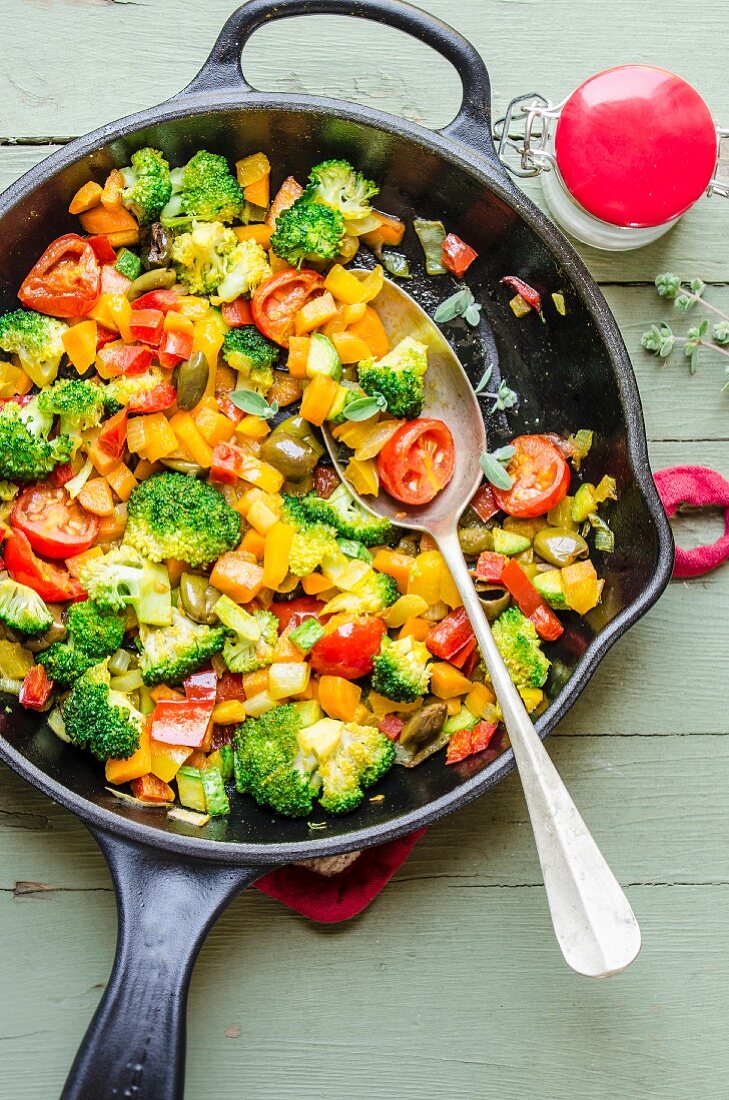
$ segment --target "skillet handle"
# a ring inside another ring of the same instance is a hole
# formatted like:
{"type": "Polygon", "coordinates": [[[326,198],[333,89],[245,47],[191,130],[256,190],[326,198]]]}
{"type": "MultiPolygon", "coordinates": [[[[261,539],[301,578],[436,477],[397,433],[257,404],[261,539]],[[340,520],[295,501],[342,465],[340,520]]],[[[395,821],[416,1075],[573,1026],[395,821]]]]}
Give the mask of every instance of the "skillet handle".
{"type": "Polygon", "coordinates": [[[404,32],[432,47],[454,66],[462,82],[463,97],[460,109],[454,120],[440,131],[442,135],[460,141],[480,156],[485,156],[505,174],[491,138],[491,96],[488,72],[478,52],[468,40],[443,21],[402,0],[313,0],[249,0],[229,17],[200,72],[179,95],[183,97],[191,93],[208,92],[250,93],[254,90],[243,75],[241,53],[252,34],[261,27],[277,20],[295,16],[324,14],[353,16],[381,23],[404,32]]]}
{"type": "Polygon", "coordinates": [[[265,873],[266,868],[240,867],[175,856],[98,830],[91,830],[110,866],[116,892],[119,922],[116,956],[111,976],[70,1071],[60,1100],[121,1100],[122,1096],[143,1100],[182,1100],[184,1088],[187,995],[193,965],[206,933],[233,896],[265,873]]]}

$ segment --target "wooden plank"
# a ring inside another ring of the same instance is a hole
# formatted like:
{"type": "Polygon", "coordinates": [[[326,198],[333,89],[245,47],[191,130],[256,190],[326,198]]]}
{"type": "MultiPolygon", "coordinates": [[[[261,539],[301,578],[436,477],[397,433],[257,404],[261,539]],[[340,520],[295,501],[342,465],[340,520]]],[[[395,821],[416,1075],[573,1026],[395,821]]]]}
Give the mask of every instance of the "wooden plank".
{"type": "MultiPolygon", "coordinates": [[[[272,902],[253,895],[242,898],[224,915],[201,955],[190,996],[187,1100],[245,1095],[253,1100],[295,1096],[303,1100],[363,1100],[383,1096],[414,1100],[425,1097],[520,1100],[534,1094],[551,1100],[574,1096],[578,1079],[580,1100],[602,1100],[613,1095],[638,1100],[720,1100],[726,1092],[725,1041],[728,886],[636,887],[628,891],[644,930],[643,955],[627,973],[606,983],[587,983],[566,970],[553,940],[542,889],[505,889],[452,879],[439,860],[427,879],[395,882],[365,917],[343,928],[317,928],[291,915],[272,902]]],[[[12,1100],[44,1100],[57,1095],[108,974],[114,938],[111,897],[63,895],[50,902],[15,902],[0,894],[3,951],[0,960],[3,988],[13,993],[3,1004],[0,1031],[3,1078],[12,1100]]]]}

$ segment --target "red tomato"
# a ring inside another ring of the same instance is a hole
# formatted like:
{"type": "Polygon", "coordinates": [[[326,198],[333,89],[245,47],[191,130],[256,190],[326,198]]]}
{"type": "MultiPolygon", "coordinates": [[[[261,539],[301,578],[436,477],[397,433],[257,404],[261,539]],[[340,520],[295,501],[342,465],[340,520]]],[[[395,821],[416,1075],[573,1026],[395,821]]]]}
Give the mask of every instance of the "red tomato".
{"type": "Polygon", "coordinates": [[[107,374],[111,376],[120,374],[130,376],[145,373],[152,361],[153,353],[149,347],[138,345],[125,345],[115,341],[114,346],[107,346],[100,349],[98,356],[107,374]]]}
{"type": "Polygon", "coordinates": [[[242,297],[237,298],[232,302],[223,304],[222,309],[223,320],[231,327],[240,327],[253,324],[253,317],[251,304],[250,300],[242,297]]]}
{"type": "Polygon", "coordinates": [[[189,332],[183,332],[176,330],[170,330],[165,333],[158,351],[158,357],[160,365],[165,368],[172,369],[191,356],[193,344],[193,334],[189,332]]]}
{"type": "Polygon", "coordinates": [[[15,503],[10,519],[12,527],[23,532],[34,551],[50,558],[65,558],[77,555],[88,549],[96,539],[99,529],[99,519],[83,510],[77,501],[72,500],[65,488],[39,484],[24,491],[15,503]]]}
{"type": "Polygon", "coordinates": [[[130,330],[133,339],[154,346],[159,346],[162,338],[164,321],[164,315],[161,310],[153,309],[131,311],[130,330]]]}
{"type": "Polygon", "coordinates": [[[82,316],[91,310],[99,297],[101,282],[101,269],[93,249],[79,234],[69,233],[58,238],[49,245],[26,277],[18,293],[19,300],[28,308],[60,318],[74,318],[82,316]]]}
{"type": "Polygon", "coordinates": [[[419,418],[405,423],[390,437],[378,456],[378,471],[382,485],[392,497],[407,504],[418,505],[428,503],[447,485],[453,474],[455,462],[455,447],[451,432],[440,419],[419,418]]]}
{"type": "Polygon", "coordinates": [[[174,386],[168,382],[161,382],[151,389],[141,391],[130,398],[127,404],[127,412],[132,413],[154,413],[164,411],[172,407],[177,399],[177,392],[174,386]]]}
{"type": "Polygon", "coordinates": [[[373,665],[373,657],[379,652],[382,638],[386,631],[385,625],[380,619],[369,616],[363,616],[342,625],[322,637],[311,649],[311,668],[318,673],[338,676],[348,679],[356,679],[371,673],[373,665]]]}
{"type": "Polygon", "coordinates": [[[49,679],[43,665],[35,665],[26,675],[23,681],[19,696],[19,703],[27,709],[41,711],[45,709],[52,691],[52,683],[49,679]]]}
{"type": "Polygon", "coordinates": [[[100,264],[114,264],[117,258],[116,253],[106,234],[100,234],[85,238],[87,242],[93,250],[100,264]]]}
{"type": "Polygon", "coordinates": [[[510,490],[493,489],[493,495],[500,509],[512,516],[526,518],[542,515],[558,505],[567,494],[570,482],[570,472],[567,463],[554,443],[542,435],[519,436],[511,442],[516,452],[508,463],[507,471],[514,481],[510,490]]]}
{"type": "Polygon", "coordinates": [[[165,314],[170,311],[178,311],[180,307],[180,297],[176,292],[170,289],[164,288],[150,291],[142,295],[131,303],[131,311],[153,309],[159,310],[165,314]]]}
{"type": "Polygon", "coordinates": [[[120,410],[104,423],[98,437],[98,447],[111,457],[120,460],[124,452],[126,444],[129,407],[120,410]]]}
{"type": "Polygon", "coordinates": [[[314,488],[317,496],[323,499],[328,499],[340,483],[340,479],[332,467],[317,465],[313,472],[314,488]]]}
{"type": "Polygon", "coordinates": [[[442,263],[455,277],[462,278],[465,273],[478,256],[477,252],[454,234],[448,234],[443,242],[442,251],[442,263]]]}
{"type": "Polygon", "coordinates": [[[131,280],[121,272],[117,270],[113,263],[108,263],[101,267],[101,294],[124,295],[131,284],[131,280]]]}
{"type": "Polygon", "coordinates": [[[324,606],[323,602],[312,596],[304,597],[285,602],[274,602],[270,607],[271,612],[278,618],[281,633],[289,627],[293,629],[308,619],[318,617],[320,610],[324,606]]]}
{"type": "Polygon", "coordinates": [[[294,269],[285,269],[257,287],[252,299],[252,313],[255,324],[265,336],[284,347],[288,347],[288,339],[293,332],[295,315],[309,300],[323,292],[324,286],[324,279],[319,273],[306,269],[298,271],[294,269]]]}
{"type": "Polygon", "coordinates": [[[78,581],[66,571],[53,564],[36,557],[25,534],[17,529],[13,529],[7,540],[5,548],[5,564],[11,578],[34,589],[46,602],[57,602],[82,600],[86,598],[86,593],[78,581]]]}

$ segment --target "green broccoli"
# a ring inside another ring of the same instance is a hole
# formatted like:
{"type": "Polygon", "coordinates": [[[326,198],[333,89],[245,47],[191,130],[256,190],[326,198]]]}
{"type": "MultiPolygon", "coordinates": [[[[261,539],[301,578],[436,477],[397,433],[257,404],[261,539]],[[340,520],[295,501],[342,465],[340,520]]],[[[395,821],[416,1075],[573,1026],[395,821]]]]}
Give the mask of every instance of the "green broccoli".
{"type": "Polygon", "coordinates": [[[217,298],[224,302],[231,302],[241,295],[251,295],[258,285],[271,276],[271,270],[267,254],[261,245],[251,239],[239,242],[227,258],[227,273],[217,288],[217,298]]]}
{"type": "Polygon", "coordinates": [[[139,629],[140,659],[140,670],[144,683],[149,686],[161,683],[177,684],[209,662],[212,656],[222,649],[226,639],[226,629],[196,623],[177,608],[173,608],[171,625],[153,629],[141,624],[139,629]]]}
{"type": "Polygon", "coordinates": [[[273,613],[262,609],[256,609],[250,614],[227,596],[223,595],[216,603],[213,610],[222,624],[230,634],[226,639],[222,652],[223,658],[229,670],[236,673],[247,673],[269,665],[272,660],[273,652],[278,636],[278,619],[273,613]]]}
{"type": "Polygon", "coordinates": [[[298,739],[299,750],[305,760],[315,760],[315,770],[311,779],[319,789],[318,797],[323,809],[335,814],[347,813],[356,808],[364,798],[364,790],[378,781],[391,767],[395,758],[394,744],[375,727],[324,718],[300,732],[298,739]]]}
{"type": "Polygon", "coordinates": [[[8,353],[17,355],[22,368],[40,389],[55,379],[64,350],[62,337],[69,327],[61,320],[30,310],[19,309],[0,317],[0,349],[8,353]]]}
{"type": "Polygon", "coordinates": [[[12,482],[34,482],[48,476],[56,466],[69,460],[73,450],[73,441],[67,436],[61,435],[49,441],[48,436],[53,424],[52,418],[40,412],[37,396],[23,406],[18,402],[10,400],[0,408],[0,479],[12,482]]]}
{"type": "Polygon", "coordinates": [[[335,529],[341,537],[361,542],[366,546],[371,546],[390,543],[397,538],[397,531],[387,519],[374,516],[358,503],[352,496],[344,484],[340,484],[327,500],[311,495],[301,498],[301,507],[304,514],[311,520],[321,522],[335,529]]]}
{"type": "Polygon", "coordinates": [[[110,689],[110,677],[106,660],[85,671],[76,681],[62,709],[66,732],[72,743],[81,748],[88,749],[100,760],[113,759],[125,759],[133,755],[139,746],[144,716],[132,706],[127,698],[119,692],[110,689]]]}
{"type": "Polygon", "coordinates": [[[222,350],[223,357],[228,364],[238,372],[238,385],[242,387],[246,382],[264,395],[273,386],[273,367],[280,355],[280,348],[264,336],[255,325],[247,325],[231,329],[225,334],[222,350]]]}
{"type": "Polygon", "coordinates": [[[50,679],[61,686],[68,686],[89,668],[118,650],[123,643],[125,631],[124,619],[119,615],[102,611],[92,600],[71,604],[67,616],[68,642],[54,642],[48,649],[37,655],[37,661],[44,666],[50,679]]]}
{"type": "Polygon", "coordinates": [[[327,556],[338,553],[336,538],[336,530],[330,526],[311,519],[305,514],[301,506],[302,499],[284,494],[281,519],[294,528],[295,532],[289,555],[289,569],[295,576],[305,576],[314,571],[327,556]]]}
{"type": "Polygon", "coordinates": [[[551,661],[542,652],[540,640],[534,625],[516,606],[512,606],[500,615],[492,627],[494,639],[504,660],[512,680],[517,687],[541,687],[546,681],[551,661]]]}
{"type": "Polygon", "coordinates": [[[163,225],[173,227],[183,225],[191,219],[204,222],[218,222],[229,223],[240,216],[243,203],[243,192],[234,176],[230,172],[227,161],[224,157],[202,150],[196,153],[184,167],[173,170],[170,174],[172,196],[161,212],[160,219],[163,225]]]}
{"type": "Polygon", "coordinates": [[[176,237],[172,244],[171,255],[179,279],[184,283],[191,294],[213,294],[228,274],[230,261],[237,247],[238,242],[234,232],[218,221],[208,223],[193,222],[191,230],[176,237]]]}
{"type": "Polygon", "coordinates": [[[342,240],[345,235],[345,220],[340,212],[318,202],[312,202],[303,195],[278,216],[275,229],[271,239],[271,249],[276,255],[298,269],[305,263],[332,259],[339,253],[342,240]]]}
{"type": "MultiPolygon", "coordinates": [[[[322,613],[329,614],[344,612],[355,614],[377,614],[396,602],[400,595],[397,582],[387,574],[377,572],[371,568],[363,571],[363,575],[348,586],[347,590],[341,591],[322,607],[322,613]]],[[[322,566],[322,573],[331,579],[334,586],[339,585],[331,569],[331,559],[327,557],[322,566]]],[[[348,563],[352,559],[344,558],[348,563]]]]}
{"type": "Polygon", "coordinates": [[[51,624],[53,620],[51,613],[42,598],[30,587],[10,579],[0,580],[0,623],[22,635],[33,636],[43,633],[51,624]]]}
{"type": "Polygon", "coordinates": [[[125,188],[122,194],[122,203],[131,211],[142,227],[157,221],[172,193],[169,165],[162,153],[151,148],[142,148],[134,153],[131,158],[131,166],[122,170],[125,188]]]}
{"type": "Polygon", "coordinates": [[[169,576],[166,567],[147,560],[131,546],[124,545],[110,551],[102,557],[93,557],[81,568],[79,580],[89,596],[102,611],[120,611],[128,606],[132,606],[140,623],[151,625],[168,625],[171,621],[171,594],[169,576]]]}
{"type": "Polygon", "coordinates": [[[379,193],[378,185],[362,176],[348,161],[332,159],[321,163],[312,169],[309,178],[309,185],[306,191],[307,197],[339,211],[346,220],[358,220],[368,217],[372,212],[371,199],[379,193]]]}
{"type": "Polygon", "coordinates": [[[380,654],[373,658],[372,687],[374,691],[397,702],[412,702],[427,693],[430,677],[428,662],[431,655],[424,643],[409,636],[393,641],[385,635],[382,640],[380,654]]]}
{"type": "Polygon", "coordinates": [[[240,539],[240,514],[228,505],[222,493],[209,483],[184,474],[169,472],[150,477],[134,488],[128,502],[128,518],[123,547],[132,547],[153,561],[160,562],[172,557],[194,566],[206,565],[237,545],[240,539]]]}
{"type": "Polygon", "coordinates": [[[49,388],[42,391],[37,398],[39,410],[46,416],[60,416],[59,430],[61,434],[78,437],[82,431],[98,426],[105,414],[105,394],[101,387],[91,382],[78,379],[64,379],[57,381],[49,388]]]}
{"type": "Polygon", "coordinates": [[[427,346],[411,337],[406,337],[378,362],[373,359],[361,361],[358,366],[358,378],[363,390],[371,396],[380,392],[387,400],[387,411],[394,417],[408,419],[418,418],[422,411],[424,399],[424,385],[423,378],[428,366],[427,346]]]}
{"type": "MultiPolygon", "coordinates": [[[[169,372],[165,372],[157,367],[153,367],[141,375],[120,375],[114,378],[102,389],[105,415],[112,415],[123,407],[134,401],[136,407],[135,411],[143,411],[145,395],[164,385],[170,389],[170,408],[174,402],[175,389],[169,383],[169,372]]],[[[159,407],[155,401],[155,407],[159,407]]]]}

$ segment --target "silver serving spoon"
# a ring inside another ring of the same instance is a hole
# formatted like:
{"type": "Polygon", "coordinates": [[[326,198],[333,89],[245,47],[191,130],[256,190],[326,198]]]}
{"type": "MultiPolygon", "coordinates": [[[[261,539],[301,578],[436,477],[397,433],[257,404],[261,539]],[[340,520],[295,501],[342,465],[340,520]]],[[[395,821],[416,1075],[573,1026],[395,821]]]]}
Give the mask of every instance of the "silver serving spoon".
{"type": "MultiPolygon", "coordinates": [[[[604,977],[622,971],[636,958],[641,946],[641,933],[631,906],[584,823],[542,743],[502,660],[461,551],[457,530],[459,518],[483,479],[478,457],[486,448],[486,432],[478,402],[462,365],[432,320],[402,289],[387,279],[374,304],[393,345],[409,334],[429,347],[429,367],[426,377],[425,414],[444,420],[456,440],[456,463],[454,477],[429,505],[405,506],[382,491],[379,496],[362,498],[349,486],[350,492],[372,514],[389,518],[396,526],[430,533],[444,556],[466,609],[499,702],[523,786],[536,843],[555,934],[567,963],[578,973],[592,977],[604,977]]],[[[337,443],[325,425],[324,438],[335,467],[346,483],[337,443]]],[[[353,271],[362,279],[366,271],[353,271]]]]}

